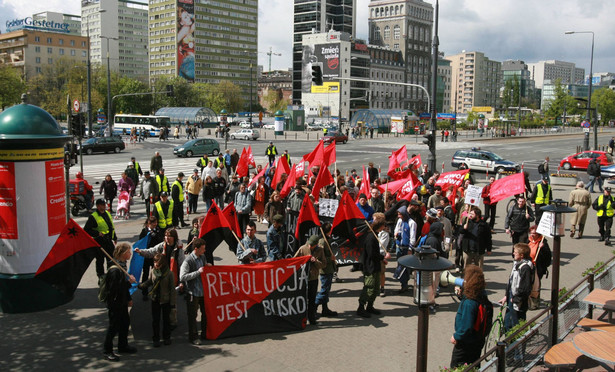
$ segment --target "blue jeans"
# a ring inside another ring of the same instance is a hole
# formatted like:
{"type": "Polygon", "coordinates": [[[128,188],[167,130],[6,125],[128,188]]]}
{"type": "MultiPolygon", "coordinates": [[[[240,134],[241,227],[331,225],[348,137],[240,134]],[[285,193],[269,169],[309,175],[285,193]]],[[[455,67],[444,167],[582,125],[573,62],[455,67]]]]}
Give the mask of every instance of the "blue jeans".
{"type": "Polygon", "coordinates": [[[589,176],[589,182],[587,186],[585,188],[591,192],[593,193],[594,191],[594,183],[597,181],[600,192],[603,192],[603,181],[601,177],[593,176],[589,176]]]}
{"type": "Polygon", "coordinates": [[[513,307],[512,299],[507,297],[507,306],[506,313],[504,319],[504,326],[506,331],[508,331],[518,324],[520,320],[526,320],[526,315],[527,311],[516,311],[513,307]]]}
{"type": "Polygon", "coordinates": [[[330,274],[321,274],[320,276],[321,286],[320,290],[317,295],[315,301],[316,305],[327,304],[329,300],[329,295],[331,288],[334,274],[332,273],[330,274]]]}

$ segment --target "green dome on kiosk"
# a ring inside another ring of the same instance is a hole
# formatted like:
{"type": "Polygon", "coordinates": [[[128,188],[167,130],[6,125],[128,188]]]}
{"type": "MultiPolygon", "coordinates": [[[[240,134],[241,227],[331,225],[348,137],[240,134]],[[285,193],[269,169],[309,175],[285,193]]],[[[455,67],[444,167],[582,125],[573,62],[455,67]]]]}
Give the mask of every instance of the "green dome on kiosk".
{"type": "Polygon", "coordinates": [[[63,134],[62,129],[55,119],[49,113],[37,106],[23,103],[9,108],[0,113],[0,140],[29,139],[43,140],[48,139],[61,139],[68,136],[63,134]]]}

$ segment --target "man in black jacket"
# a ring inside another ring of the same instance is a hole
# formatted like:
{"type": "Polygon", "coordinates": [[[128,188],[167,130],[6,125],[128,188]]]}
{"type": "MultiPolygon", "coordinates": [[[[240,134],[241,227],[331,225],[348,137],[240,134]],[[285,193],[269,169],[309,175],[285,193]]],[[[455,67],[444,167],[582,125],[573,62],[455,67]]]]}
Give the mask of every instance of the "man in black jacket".
{"type": "Polygon", "coordinates": [[[361,263],[363,268],[364,280],[364,285],[359,300],[359,306],[357,310],[357,315],[367,318],[371,317],[371,314],[378,315],[381,313],[379,310],[375,309],[373,305],[376,297],[378,296],[380,288],[380,282],[381,262],[383,258],[380,252],[380,246],[377,234],[385,228],[386,224],[385,220],[378,220],[372,224],[373,234],[367,234],[364,243],[364,251],[361,257],[361,263]]]}
{"type": "Polygon", "coordinates": [[[552,189],[549,183],[549,179],[547,176],[543,176],[542,181],[536,185],[532,193],[531,199],[535,210],[535,214],[536,224],[539,224],[543,212],[541,208],[550,204],[551,204],[553,198],[552,195],[552,189]]]}
{"type": "Polygon", "coordinates": [[[594,194],[594,183],[597,182],[601,193],[603,192],[603,181],[601,177],[601,170],[600,166],[597,161],[596,158],[592,158],[588,164],[587,173],[589,176],[589,182],[585,188],[594,194]]]}
{"type": "Polygon", "coordinates": [[[528,207],[524,195],[517,196],[517,204],[511,207],[505,219],[505,225],[506,233],[511,235],[513,246],[518,243],[528,243],[528,234],[530,223],[534,221],[534,214],[532,209],[528,207]]]}
{"type": "Polygon", "coordinates": [[[490,255],[492,248],[492,234],[489,226],[485,221],[481,219],[481,210],[474,205],[469,212],[467,221],[461,228],[461,234],[463,234],[462,245],[462,249],[464,253],[464,259],[466,268],[470,264],[476,265],[482,268],[485,254],[490,255]]]}

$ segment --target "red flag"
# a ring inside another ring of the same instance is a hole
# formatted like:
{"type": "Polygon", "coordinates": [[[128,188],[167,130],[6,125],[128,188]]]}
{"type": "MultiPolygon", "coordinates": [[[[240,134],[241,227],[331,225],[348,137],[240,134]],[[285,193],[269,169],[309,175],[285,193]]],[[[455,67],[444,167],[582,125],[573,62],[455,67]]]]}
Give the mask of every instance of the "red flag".
{"type": "Polygon", "coordinates": [[[418,154],[409,160],[409,164],[412,164],[414,170],[415,169],[420,169],[420,168],[422,164],[422,160],[420,154],[418,154]]]}
{"type": "Polygon", "coordinates": [[[272,189],[275,189],[282,176],[284,173],[288,175],[290,171],[289,165],[285,158],[281,157],[278,160],[276,168],[275,173],[271,182],[271,185],[272,189]]]}
{"type": "Polygon", "coordinates": [[[332,234],[343,239],[349,239],[352,241],[356,240],[357,236],[361,234],[367,227],[365,224],[365,218],[355,203],[350,196],[347,191],[344,191],[334,218],[332,226],[332,234]]]}
{"type": "Polygon", "coordinates": [[[321,165],[323,163],[324,159],[324,145],[322,140],[320,140],[318,144],[312,152],[303,156],[304,160],[308,162],[311,166],[317,165],[321,165]]]}
{"type": "Polygon", "coordinates": [[[296,184],[297,174],[296,170],[297,164],[293,164],[292,171],[291,169],[290,174],[280,192],[280,196],[283,200],[290,192],[295,185],[296,184]]]}
{"type": "Polygon", "coordinates": [[[306,235],[310,229],[316,226],[321,226],[318,216],[315,210],[310,198],[308,194],[306,194],[302,203],[302,204],[297,221],[297,224],[295,232],[295,237],[301,242],[298,244],[304,244],[307,239],[306,235]],[[301,239],[301,237],[306,237],[306,239],[301,239]]]}
{"type": "Polygon", "coordinates": [[[100,245],[78,225],[74,220],[70,219],[61,232],[56,241],[36,272],[35,278],[44,281],[49,284],[70,300],[76,290],[83,275],[92,261],[99,252],[100,245]]]}
{"type": "Polygon", "coordinates": [[[321,166],[317,177],[311,194],[315,197],[315,202],[318,202],[321,188],[333,184],[334,180],[329,170],[326,166],[321,166]]]}
{"type": "Polygon", "coordinates": [[[213,200],[212,203],[200,228],[199,237],[205,240],[207,245],[206,250],[207,254],[213,259],[212,253],[224,239],[224,230],[230,231],[232,227],[221,210],[213,200]]]}
{"type": "Polygon", "coordinates": [[[228,244],[230,251],[236,252],[237,240],[231,231],[234,231],[238,238],[241,239],[242,237],[242,233],[238,221],[237,214],[236,210],[234,206],[234,202],[232,202],[226,206],[222,212],[222,213],[229,223],[231,230],[224,229],[224,240],[228,244]]]}
{"type": "Polygon", "coordinates": [[[402,188],[408,181],[412,181],[413,184],[416,188],[420,182],[413,173],[410,174],[407,177],[393,181],[391,181],[385,184],[377,186],[382,193],[388,191],[392,194],[394,194],[402,188]]]}
{"type": "Polygon", "coordinates": [[[401,199],[405,199],[409,200],[408,198],[412,195],[408,196],[413,192],[414,192],[415,188],[421,184],[417,177],[416,177],[414,173],[411,172],[405,183],[403,184],[399,190],[398,197],[397,195],[398,200],[401,199]]]}
{"type": "Polygon", "coordinates": [[[302,159],[297,163],[296,164],[295,173],[295,178],[300,178],[304,176],[305,172],[305,160],[304,158],[300,158],[302,159]]]}
{"type": "Polygon", "coordinates": [[[388,176],[394,179],[402,179],[407,177],[409,173],[409,169],[403,170],[403,163],[407,161],[407,155],[406,144],[399,149],[392,152],[392,156],[389,156],[389,169],[387,173],[388,176]]]}
{"type": "Polygon", "coordinates": [[[367,197],[369,199],[371,198],[370,187],[370,182],[369,175],[365,168],[365,166],[363,166],[363,177],[359,191],[359,194],[364,193],[367,197]]]}
{"type": "Polygon", "coordinates": [[[511,196],[518,194],[521,194],[525,192],[525,181],[523,173],[518,173],[512,175],[501,178],[495,181],[491,184],[490,193],[490,200],[492,204],[511,196]]]}
{"type": "Polygon", "coordinates": [[[388,177],[394,178],[394,174],[400,170],[401,170],[401,167],[399,162],[396,156],[392,155],[390,156],[389,157],[389,169],[387,173],[388,177]]]}
{"type": "Polygon", "coordinates": [[[399,149],[393,152],[392,155],[396,157],[398,163],[402,165],[403,165],[404,162],[408,160],[406,145],[404,145],[399,149]]]}
{"type": "Polygon", "coordinates": [[[254,157],[252,151],[251,146],[249,146],[247,151],[248,157],[248,164],[255,168],[256,168],[256,165],[254,157]]]}
{"type": "Polygon", "coordinates": [[[463,181],[466,175],[470,170],[465,168],[465,170],[461,170],[444,173],[440,175],[436,181],[435,186],[441,186],[442,190],[448,189],[448,186],[452,185],[458,187],[463,185],[463,181]]]}
{"type": "Polygon", "coordinates": [[[244,177],[248,175],[249,165],[248,155],[245,147],[244,147],[240,156],[236,169],[236,174],[240,177],[244,177]]]}
{"type": "Polygon", "coordinates": [[[248,185],[248,188],[252,186],[255,182],[257,182],[260,177],[265,176],[265,174],[268,168],[264,168],[251,180],[250,181],[248,185]]]}
{"type": "Polygon", "coordinates": [[[328,166],[336,162],[336,142],[334,141],[324,149],[324,158],[323,162],[325,166],[328,166]]]}
{"type": "Polygon", "coordinates": [[[411,201],[412,198],[415,193],[416,195],[416,190],[411,190],[410,192],[406,194],[402,197],[399,198],[399,200],[404,200],[411,201]]]}

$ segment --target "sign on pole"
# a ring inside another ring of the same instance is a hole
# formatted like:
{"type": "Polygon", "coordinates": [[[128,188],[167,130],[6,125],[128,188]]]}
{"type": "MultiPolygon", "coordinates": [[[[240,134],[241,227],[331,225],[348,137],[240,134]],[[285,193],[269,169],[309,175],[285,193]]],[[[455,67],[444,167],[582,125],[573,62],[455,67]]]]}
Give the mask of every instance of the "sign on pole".
{"type": "Polygon", "coordinates": [[[482,196],[481,198],[483,188],[475,185],[469,185],[466,191],[465,196],[465,203],[468,204],[476,206],[480,206],[481,200],[482,202],[482,196]]]}
{"type": "Polygon", "coordinates": [[[73,102],[73,109],[75,112],[79,112],[80,108],[80,103],[79,101],[75,99],[73,102]]]}
{"type": "Polygon", "coordinates": [[[543,212],[542,216],[541,216],[539,224],[536,231],[540,234],[544,236],[552,237],[551,232],[551,226],[553,223],[554,212],[543,212]]]}

